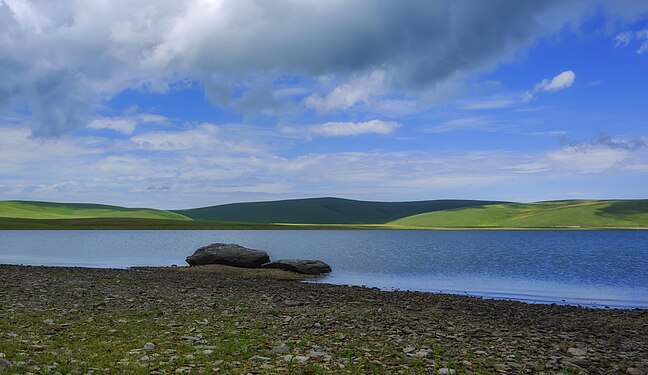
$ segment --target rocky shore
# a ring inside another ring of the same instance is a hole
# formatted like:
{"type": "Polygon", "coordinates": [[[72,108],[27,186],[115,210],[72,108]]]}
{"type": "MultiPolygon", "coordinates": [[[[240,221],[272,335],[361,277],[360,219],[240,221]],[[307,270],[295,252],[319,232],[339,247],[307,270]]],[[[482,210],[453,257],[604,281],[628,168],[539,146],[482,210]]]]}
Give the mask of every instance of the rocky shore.
{"type": "Polygon", "coordinates": [[[225,266],[140,269],[127,270],[0,266],[0,373],[144,373],[293,373],[316,374],[322,373],[521,374],[648,374],[648,310],[596,310],[565,306],[543,305],[414,292],[384,292],[373,289],[298,282],[293,274],[279,270],[240,270],[225,266]]]}

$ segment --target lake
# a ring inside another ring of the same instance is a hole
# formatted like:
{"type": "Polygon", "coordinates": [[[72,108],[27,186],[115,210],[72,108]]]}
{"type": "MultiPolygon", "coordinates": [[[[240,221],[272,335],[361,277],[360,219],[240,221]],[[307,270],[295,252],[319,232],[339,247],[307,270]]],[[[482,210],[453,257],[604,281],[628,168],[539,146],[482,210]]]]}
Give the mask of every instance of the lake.
{"type": "Polygon", "coordinates": [[[235,243],[248,247],[266,250],[272,259],[299,258],[324,260],[332,266],[333,272],[321,281],[336,284],[362,285],[390,290],[399,289],[461,294],[542,303],[573,304],[594,307],[648,308],[648,231],[611,230],[599,231],[432,231],[400,230],[326,230],[168,231],[106,231],[0,231],[0,264],[15,264],[124,268],[132,266],[153,266],[184,265],[184,258],[199,247],[215,242],[235,243]]]}

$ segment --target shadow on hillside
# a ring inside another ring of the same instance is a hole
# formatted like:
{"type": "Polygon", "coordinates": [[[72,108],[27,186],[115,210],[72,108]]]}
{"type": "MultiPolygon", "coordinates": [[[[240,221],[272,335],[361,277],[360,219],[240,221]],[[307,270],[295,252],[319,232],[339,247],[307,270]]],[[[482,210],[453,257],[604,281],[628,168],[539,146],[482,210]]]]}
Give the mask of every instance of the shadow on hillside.
{"type": "Polygon", "coordinates": [[[648,213],[648,200],[632,200],[628,201],[617,201],[613,202],[608,206],[597,210],[596,214],[600,216],[611,217],[624,218],[628,218],[629,216],[644,213],[648,213]]]}

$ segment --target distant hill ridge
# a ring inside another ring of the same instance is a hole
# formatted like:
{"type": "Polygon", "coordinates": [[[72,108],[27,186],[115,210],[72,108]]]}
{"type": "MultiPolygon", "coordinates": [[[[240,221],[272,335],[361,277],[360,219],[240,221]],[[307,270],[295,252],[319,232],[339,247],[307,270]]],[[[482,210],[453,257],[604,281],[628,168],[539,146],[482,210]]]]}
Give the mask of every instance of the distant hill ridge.
{"type": "Polygon", "coordinates": [[[228,204],[184,210],[174,210],[173,212],[198,220],[226,221],[258,223],[332,224],[384,224],[397,219],[421,213],[448,209],[496,204],[501,204],[506,202],[471,200],[436,200],[401,202],[383,202],[363,201],[330,197],[318,198],[294,199],[287,200],[228,204]]]}
{"type": "Polygon", "coordinates": [[[336,225],[340,228],[538,228],[648,228],[648,200],[571,200],[524,203],[472,200],[437,200],[402,202],[375,202],[326,197],[275,201],[237,203],[182,210],[169,211],[144,208],[130,208],[99,204],[20,201],[0,201],[0,229],[59,228],[91,228],[98,229],[121,228],[132,229],[143,228],[152,229],[269,228],[296,228],[298,227],[274,224],[295,224],[310,228],[314,225],[336,225]]]}

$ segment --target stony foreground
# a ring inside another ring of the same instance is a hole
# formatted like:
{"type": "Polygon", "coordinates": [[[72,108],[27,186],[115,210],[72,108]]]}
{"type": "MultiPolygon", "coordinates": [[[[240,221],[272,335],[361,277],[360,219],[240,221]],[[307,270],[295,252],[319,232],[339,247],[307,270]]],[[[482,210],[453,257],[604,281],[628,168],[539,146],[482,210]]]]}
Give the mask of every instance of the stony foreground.
{"type": "Polygon", "coordinates": [[[648,369],[648,310],[595,310],[410,292],[383,292],[372,289],[296,282],[278,270],[270,274],[257,271],[252,273],[222,268],[189,270],[185,268],[126,270],[0,266],[0,373],[306,373],[447,373],[646,374],[648,369]]]}

